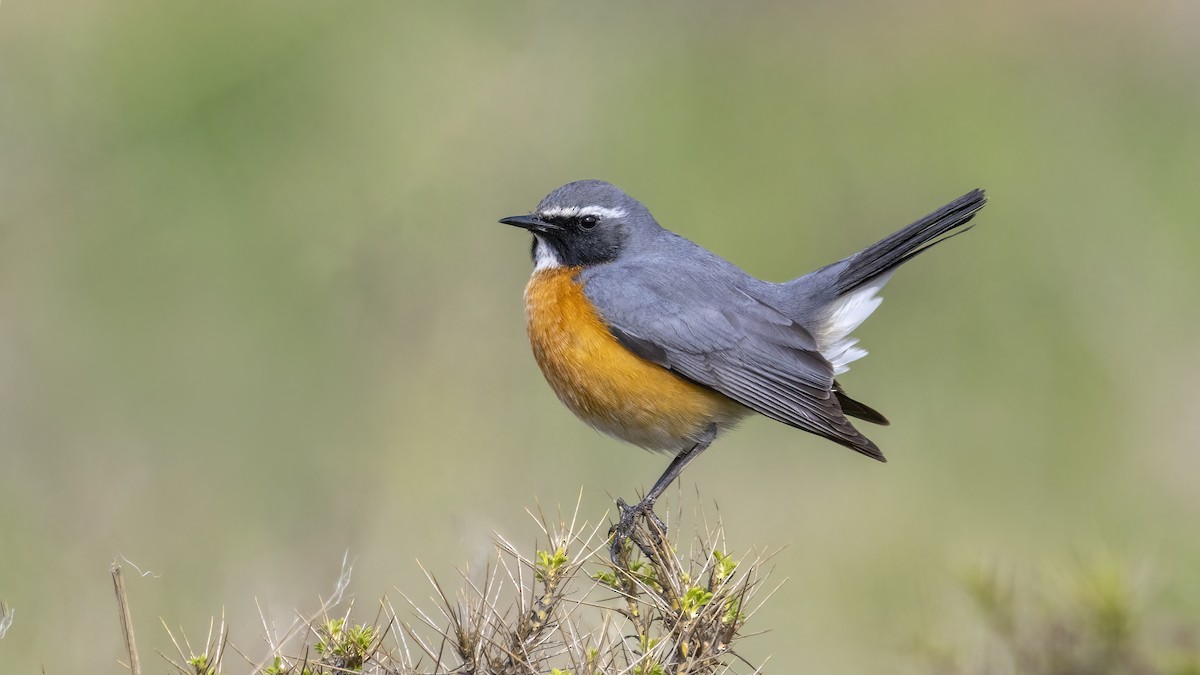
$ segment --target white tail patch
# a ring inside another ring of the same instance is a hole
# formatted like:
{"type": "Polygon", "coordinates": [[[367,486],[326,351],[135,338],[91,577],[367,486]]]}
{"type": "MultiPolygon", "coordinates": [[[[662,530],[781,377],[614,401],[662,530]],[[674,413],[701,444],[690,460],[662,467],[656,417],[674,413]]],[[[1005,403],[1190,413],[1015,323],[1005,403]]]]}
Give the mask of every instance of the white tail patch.
{"type": "Polygon", "coordinates": [[[840,297],[828,306],[825,321],[815,335],[822,355],[832,364],[835,377],[849,370],[849,364],[869,354],[866,350],[857,346],[858,340],[849,335],[870,316],[883,301],[877,294],[891,277],[891,271],[874,278],[870,283],[840,297]]]}

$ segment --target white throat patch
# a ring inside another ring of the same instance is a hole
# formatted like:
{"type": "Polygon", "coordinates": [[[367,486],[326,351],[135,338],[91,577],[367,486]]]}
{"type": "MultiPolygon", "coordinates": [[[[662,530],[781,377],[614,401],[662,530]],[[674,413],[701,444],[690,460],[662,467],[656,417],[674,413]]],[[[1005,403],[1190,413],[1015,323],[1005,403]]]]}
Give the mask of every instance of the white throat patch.
{"type": "Polygon", "coordinates": [[[542,237],[535,234],[536,245],[534,251],[534,261],[535,263],[534,272],[550,269],[559,268],[563,266],[552,246],[542,237]]]}

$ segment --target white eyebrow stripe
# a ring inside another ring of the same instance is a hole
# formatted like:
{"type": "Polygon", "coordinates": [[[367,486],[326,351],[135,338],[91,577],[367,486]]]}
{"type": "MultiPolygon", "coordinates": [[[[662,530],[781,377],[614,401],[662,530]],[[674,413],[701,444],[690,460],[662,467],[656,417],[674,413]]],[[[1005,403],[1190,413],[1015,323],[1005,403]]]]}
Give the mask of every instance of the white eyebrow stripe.
{"type": "Polygon", "coordinates": [[[587,205],[589,206],[554,207],[541,211],[538,215],[549,218],[562,217],[572,217],[584,215],[594,215],[603,218],[610,218],[615,219],[622,218],[628,215],[626,210],[619,208],[609,208],[596,205],[587,205]]]}

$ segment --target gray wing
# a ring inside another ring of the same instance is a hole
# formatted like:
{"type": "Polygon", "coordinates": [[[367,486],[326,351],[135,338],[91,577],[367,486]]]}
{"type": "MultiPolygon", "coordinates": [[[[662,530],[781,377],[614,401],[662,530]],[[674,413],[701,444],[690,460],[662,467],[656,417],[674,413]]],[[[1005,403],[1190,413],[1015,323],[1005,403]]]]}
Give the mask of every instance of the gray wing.
{"type": "Polygon", "coordinates": [[[585,283],[585,291],[618,341],[639,356],[714,390],[770,418],[826,438],[884,462],[880,448],[856,430],[846,418],[834,393],[833,367],[820,354],[811,333],[737,284],[737,279],[711,271],[694,275],[664,275],[657,269],[639,267],[622,269],[619,278],[609,278],[603,283],[585,283]]]}

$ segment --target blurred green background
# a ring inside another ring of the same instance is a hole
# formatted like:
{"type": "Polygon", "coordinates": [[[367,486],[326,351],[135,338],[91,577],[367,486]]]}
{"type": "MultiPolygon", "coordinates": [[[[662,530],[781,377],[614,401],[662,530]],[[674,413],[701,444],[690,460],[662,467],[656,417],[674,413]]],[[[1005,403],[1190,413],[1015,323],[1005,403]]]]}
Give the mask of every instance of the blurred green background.
{"type": "Polygon", "coordinates": [[[525,343],[521,295],[530,268],[527,237],[494,221],[530,210],[549,189],[575,178],[607,178],[648,204],[663,223],[768,279],[783,280],[842,257],[977,185],[992,197],[975,230],[910,265],[889,284],[886,303],[858,333],[872,354],[843,379],[850,391],[895,421],[871,434],[892,459],[886,466],[761,418],[725,439],[683,475],[684,509],[719,503],[733,549],[777,547],[776,579],[790,578],[751,626],[772,631],[741,644],[744,656],[780,672],[869,673],[888,671],[907,642],[936,616],[964,559],[1038,565],[1101,552],[1151,569],[1150,602],[1180,616],[1200,616],[1200,227],[1200,5],[1188,2],[548,3],[8,1],[0,5],[0,597],[17,611],[0,651],[3,673],[114,671],[122,648],[107,566],[118,553],[157,575],[128,581],[145,663],[162,670],[151,648],[168,649],[158,616],[201,639],[211,616],[224,611],[244,649],[259,646],[256,596],[281,623],[331,589],[345,550],[357,559],[353,589],[365,609],[395,586],[420,599],[427,594],[415,557],[443,578],[487,560],[493,530],[532,546],[536,532],[525,507],[571,508],[581,487],[588,520],[649,485],[667,461],[596,434],[572,418],[544,384],[525,343]]]}

